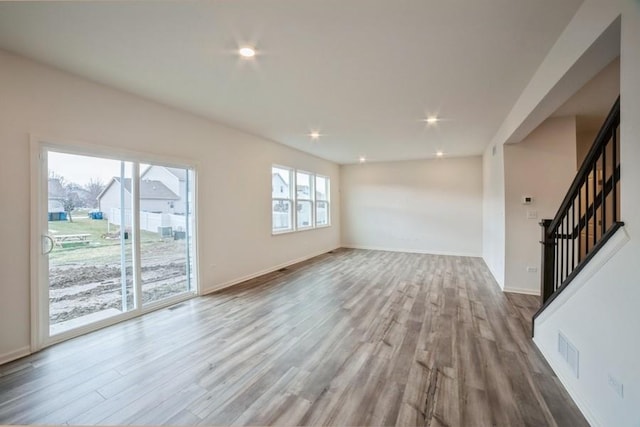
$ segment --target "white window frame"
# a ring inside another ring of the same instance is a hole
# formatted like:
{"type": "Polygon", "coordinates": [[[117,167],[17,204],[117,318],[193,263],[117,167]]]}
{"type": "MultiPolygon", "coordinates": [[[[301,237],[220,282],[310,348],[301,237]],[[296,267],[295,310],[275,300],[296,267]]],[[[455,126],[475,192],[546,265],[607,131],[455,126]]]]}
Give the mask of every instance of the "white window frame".
{"type": "Polygon", "coordinates": [[[329,227],[331,226],[331,200],[331,180],[329,176],[324,175],[300,169],[300,170],[290,167],[277,164],[271,164],[271,174],[273,175],[273,168],[288,170],[290,174],[290,183],[289,194],[290,198],[273,197],[273,179],[272,182],[272,197],[271,201],[272,221],[272,235],[278,235],[329,227]],[[286,201],[290,203],[292,208],[291,217],[291,228],[280,230],[274,230],[273,225],[273,201],[286,201]],[[311,202],[311,221],[309,226],[298,227],[298,216],[297,207],[299,201],[307,202],[311,202]],[[297,175],[299,172],[310,176],[310,198],[298,198],[297,189],[297,175]],[[316,200],[316,180],[318,177],[326,179],[327,189],[326,200],[320,200],[316,200]],[[317,225],[317,201],[325,202],[327,205],[327,224],[317,225]]]}

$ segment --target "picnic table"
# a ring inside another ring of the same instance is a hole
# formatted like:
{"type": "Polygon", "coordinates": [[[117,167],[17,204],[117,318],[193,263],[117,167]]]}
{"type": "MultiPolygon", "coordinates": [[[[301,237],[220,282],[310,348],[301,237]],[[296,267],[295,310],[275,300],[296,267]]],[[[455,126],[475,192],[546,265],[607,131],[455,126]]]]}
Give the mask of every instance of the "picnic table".
{"type": "Polygon", "coordinates": [[[52,236],[53,241],[56,246],[63,247],[63,244],[68,243],[78,243],[89,244],[89,238],[92,234],[68,234],[66,235],[56,235],[52,236]]]}

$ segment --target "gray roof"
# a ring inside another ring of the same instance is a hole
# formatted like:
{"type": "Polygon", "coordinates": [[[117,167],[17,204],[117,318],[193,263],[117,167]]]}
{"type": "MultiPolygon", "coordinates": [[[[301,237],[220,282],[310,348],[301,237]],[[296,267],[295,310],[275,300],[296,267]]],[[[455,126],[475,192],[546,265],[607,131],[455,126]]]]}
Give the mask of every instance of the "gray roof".
{"type": "MultiPolygon", "coordinates": [[[[142,179],[140,182],[140,198],[143,199],[168,200],[178,200],[181,198],[160,181],[142,179]]],[[[124,186],[127,192],[131,193],[131,178],[124,178],[124,186]]],[[[114,182],[120,183],[120,177],[113,177],[111,182],[98,198],[100,198],[114,182]]]]}

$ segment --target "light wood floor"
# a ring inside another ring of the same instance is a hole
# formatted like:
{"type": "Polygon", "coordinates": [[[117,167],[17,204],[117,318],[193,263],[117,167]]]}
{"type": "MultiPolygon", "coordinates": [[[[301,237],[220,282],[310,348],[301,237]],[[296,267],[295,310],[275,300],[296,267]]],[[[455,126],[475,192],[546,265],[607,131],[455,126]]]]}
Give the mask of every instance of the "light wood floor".
{"type": "Polygon", "coordinates": [[[530,318],[538,303],[535,297],[502,294],[480,259],[356,250],[341,250],[216,294],[199,298],[63,343],[26,358],[0,367],[0,424],[56,424],[281,425],[578,426],[588,425],[530,340],[530,318]]]}

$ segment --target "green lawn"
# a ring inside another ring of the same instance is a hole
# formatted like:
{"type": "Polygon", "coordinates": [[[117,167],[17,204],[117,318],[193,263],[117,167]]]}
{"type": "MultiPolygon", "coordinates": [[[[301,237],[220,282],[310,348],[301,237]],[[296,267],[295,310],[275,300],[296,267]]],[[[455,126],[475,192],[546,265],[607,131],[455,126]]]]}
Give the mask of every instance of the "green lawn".
{"type": "MultiPolygon", "coordinates": [[[[51,266],[73,265],[78,263],[87,264],[111,264],[120,262],[120,250],[119,227],[112,224],[109,228],[107,220],[93,220],[75,213],[73,222],[65,221],[52,221],[48,222],[50,235],[89,234],[88,243],[64,243],[63,247],[55,246],[49,257],[51,266]]],[[[158,234],[142,230],[141,235],[141,249],[146,250],[157,249],[158,246],[173,245],[173,242],[164,241],[158,234]]],[[[126,244],[126,252],[128,258],[131,253],[131,239],[127,239],[126,244]]]]}

